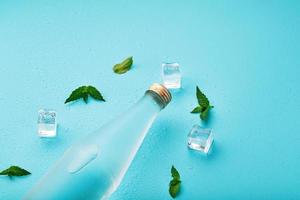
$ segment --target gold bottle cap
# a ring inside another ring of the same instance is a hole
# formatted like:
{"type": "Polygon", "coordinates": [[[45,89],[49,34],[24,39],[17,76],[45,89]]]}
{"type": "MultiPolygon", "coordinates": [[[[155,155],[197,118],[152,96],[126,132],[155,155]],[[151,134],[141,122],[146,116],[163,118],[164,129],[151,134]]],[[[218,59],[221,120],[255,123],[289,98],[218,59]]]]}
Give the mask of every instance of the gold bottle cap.
{"type": "Polygon", "coordinates": [[[159,98],[160,99],[162,104],[162,108],[163,108],[170,102],[172,98],[171,94],[168,90],[167,88],[160,84],[156,83],[155,83],[151,85],[148,91],[154,92],[159,98]]]}

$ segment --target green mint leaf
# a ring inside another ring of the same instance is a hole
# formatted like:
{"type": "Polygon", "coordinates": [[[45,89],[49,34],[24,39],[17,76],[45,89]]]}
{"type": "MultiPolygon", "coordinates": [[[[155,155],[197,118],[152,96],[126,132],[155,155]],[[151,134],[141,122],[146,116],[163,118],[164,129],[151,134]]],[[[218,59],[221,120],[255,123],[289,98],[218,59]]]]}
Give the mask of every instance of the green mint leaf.
{"type": "Polygon", "coordinates": [[[65,104],[82,98],[86,104],[87,102],[88,104],[88,99],[89,95],[93,98],[100,101],[105,101],[102,95],[95,87],[91,86],[81,86],[73,91],[70,96],[66,99],[65,104]]]}
{"type": "Polygon", "coordinates": [[[201,112],[200,116],[201,120],[206,120],[208,116],[208,113],[210,108],[209,107],[207,108],[202,112],[201,112]]]}
{"type": "Polygon", "coordinates": [[[87,102],[88,95],[87,97],[88,91],[86,86],[82,86],[80,87],[79,87],[73,91],[72,92],[70,96],[65,100],[65,104],[69,102],[71,102],[82,98],[86,101],[84,102],[87,102]]]}
{"type": "Polygon", "coordinates": [[[209,112],[210,109],[214,107],[212,106],[211,106],[209,101],[207,97],[205,95],[199,88],[200,87],[196,86],[196,95],[198,102],[199,105],[190,112],[193,113],[200,113],[200,116],[201,120],[206,120],[208,118],[209,112]]]}
{"type": "Polygon", "coordinates": [[[171,174],[174,179],[178,179],[179,181],[180,177],[179,172],[177,170],[173,165],[171,169],[171,174]]]}
{"type": "Polygon", "coordinates": [[[31,173],[26,170],[21,168],[17,166],[12,166],[0,172],[0,175],[6,175],[10,177],[15,176],[23,176],[31,174],[31,173]]]}
{"type": "Polygon", "coordinates": [[[86,92],[85,91],[82,95],[82,97],[85,103],[87,104],[88,102],[88,93],[86,92]]]}
{"type": "Polygon", "coordinates": [[[169,185],[173,186],[179,184],[177,183],[181,183],[181,181],[177,179],[172,179],[169,184],[169,185]]]}
{"type": "Polygon", "coordinates": [[[114,72],[118,74],[122,74],[125,73],[131,69],[133,62],[133,57],[128,57],[128,58],[121,62],[121,63],[114,65],[113,70],[114,72]]]}
{"type": "Polygon", "coordinates": [[[205,109],[210,105],[209,102],[208,98],[204,95],[204,92],[203,94],[197,85],[196,90],[196,94],[198,102],[198,103],[201,107],[205,109]]]}
{"type": "Polygon", "coordinates": [[[199,113],[203,111],[201,110],[203,110],[201,106],[198,106],[192,110],[191,113],[199,113]]]}
{"type": "Polygon", "coordinates": [[[88,86],[88,92],[90,96],[97,100],[101,101],[105,101],[102,95],[96,88],[92,86],[88,86]]]}
{"type": "Polygon", "coordinates": [[[172,180],[171,182],[170,180],[169,189],[169,193],[173,199],[174,198],[175,198],[179,192],[180,191],[180,187],[181,181],[177,180],[172,180]]]}
{"type": "Polygon", "coordinates": [[[173,199],[174,198],[178,195],[178,194],[180,190],[180,188],[181,182],[179,173],[173,165],[171,169],[171,174],[173,178],[170,182],[169,185],[169,193],[173,199]]]}

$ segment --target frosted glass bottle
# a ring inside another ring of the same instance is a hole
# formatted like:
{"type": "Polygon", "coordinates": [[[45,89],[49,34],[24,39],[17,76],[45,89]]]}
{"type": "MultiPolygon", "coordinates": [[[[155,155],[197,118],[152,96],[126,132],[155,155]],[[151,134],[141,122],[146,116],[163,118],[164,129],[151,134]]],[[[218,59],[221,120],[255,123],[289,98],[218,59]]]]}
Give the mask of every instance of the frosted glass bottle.
{"type": "Polygon", "coordinates": [[[26,200],[105,200],[117,189],[128,168],[141,144],[148,130],[160,111],[171,101],[171,95],[165,87],[159,84],[153,84],[143,97],[126,112],[105,125],[70,147],[56,163],[38,182],[28,193],[24,198],[26,200]]]}

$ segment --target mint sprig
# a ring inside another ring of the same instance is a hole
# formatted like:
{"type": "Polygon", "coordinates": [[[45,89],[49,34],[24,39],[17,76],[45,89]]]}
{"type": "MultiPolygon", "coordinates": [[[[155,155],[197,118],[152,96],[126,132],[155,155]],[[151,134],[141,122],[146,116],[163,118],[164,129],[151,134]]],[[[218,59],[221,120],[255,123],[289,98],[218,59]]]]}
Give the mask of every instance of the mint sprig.
{"type": "Polygon", "coordinates": [[[105,101],[105,100],[102,95],[95,87],[91,86],[82,86],[72,91],[72,92],[70,96],[65,100],[65,104],[82,98],[85,102],[86,104],[88,101],[88,97],[90,96],[96,100],[101,101],[105,101]]]}
{"type": "Polygon", "coordinates": [[[125,60],[120,63],[119,63],[115,65],[114,64],[113,71],[118,74],[123,74],[130,70],[132,66],[133,62],[133,58],[132,56],[125,59],[125,60]]]}
{"type": "Polygon", "coordinates": [[[173,199],[174,198],[178,195],[178,194],[180,190],[181,181],[180,179],[180,175],[176,168],[173,166],[172,165],[171,171],[172,179],[169,184],[169,193],[173,199]]]}
{"type": "Polygon", "coordinates": [[[206,120],[208,117],[210,109],[211,109],[215,106],[210,105],[210,103],[208,99],[203,92],[202,93],[198,86],[196,86],[196,95],[198,103],[198,106],[194,108],[191,112],[192,113],[200,113],[200,116],[201,120],[206,120]]]}
{"type": "Polygon", "coordinates": [[[23,176],[31,174],[30,172],[20,167],[16,166],[10,166],[10,167],[0,172],[0,175],[6,175],[10,177],[17,176],[23,176]]]}

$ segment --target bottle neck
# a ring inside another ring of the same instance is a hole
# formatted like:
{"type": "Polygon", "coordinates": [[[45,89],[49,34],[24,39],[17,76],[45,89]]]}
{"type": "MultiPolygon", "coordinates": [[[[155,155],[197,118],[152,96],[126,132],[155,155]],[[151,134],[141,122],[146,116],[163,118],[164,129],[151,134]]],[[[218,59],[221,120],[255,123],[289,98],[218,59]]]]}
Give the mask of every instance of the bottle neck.
{"type": "Polygon", "coordinates": [[[151,94],[151,95],[154,99],[161,107],[162,108],[166,107],[170,101],[171,101],[172,97],[170,93],[167,88],[160,84],[155,83],[153,84],[152,84],[150,88],[146,92],[146,94],[151,94]]]}
{"type": "Polygon", "coordinates": [[[148,90],[148,92],[147,90],[141,100],[142,102],[145,99],[147,99],[147,101],[152,102],[153,106],[157,108],[158,108],[159,111],[163,109],[165,106],[163,99],[156,93],[150,90],[148,90]]]}
{"type": "Polygon", "coordinates": [[[144,120],[151,118],[156,118],[157,114],[163,109],[163,106],[159,100],[155,95],[155,94],[150,92],[146,92],[143,97],[138,100],[133,106],[131,106],[126,114],[129,117],[140,116],[139,119],[139,121],[144,121],[140,118],[146,119],[144,120]]]}
{"type": "Polygon", "coordinates": [[[148,90],[147,92],[146,90],[144,97],[142,98],[148,98],[152,100],[154,104],[158,106],[160,111],[161,110],[165,107],[165,106],[161,97],[156,93],[150,90],[148,90]]]}

